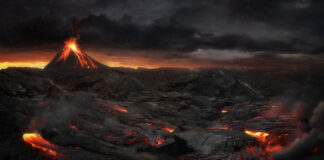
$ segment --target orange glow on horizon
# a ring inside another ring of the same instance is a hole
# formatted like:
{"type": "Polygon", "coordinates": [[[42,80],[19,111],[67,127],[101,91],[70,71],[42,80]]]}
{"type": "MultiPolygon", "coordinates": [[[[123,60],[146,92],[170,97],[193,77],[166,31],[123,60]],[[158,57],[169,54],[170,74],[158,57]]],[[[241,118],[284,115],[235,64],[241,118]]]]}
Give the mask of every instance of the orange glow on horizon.
{"type": "MultiPolygon", "coordinates": [[[[159,55],[169,54],[168,51],[151,51],[139,50],[105,49],[95,46],[84,45],[85,51],[92,58],[105,65],[112,67],[124,67],[136,69],[141,68],[153,69],[158,68],[183,68],[192,69],[201,67],[208,68],[231,68],[235,69],[262,68],[271,68],[275,67],[290,68],[299,68],[323,65],[322,61],[318,62],[313,59],[307,59],[302,64],[300,61],[288,60],[268,61],[264,61],[252,59],[244,59],[229,61],[221,61],[205,59],[191,59],[190,57],[184,58],[170,58],[160,57],[159,55]],[[151,52],[157,52],[152,55],[151,52]]],[[[57,53],[60,46],[56,45],[50,46],[40,46],[37,48],[0,48],[1,57],[0,58],[0,69],[5,69],[9,67],[20,67],[43,68],[52,60],[53,56],[57,53]]],[[[79,51],[77,44],[71,44],[67,47],[74,51],[79,51]]],[[[318,61],[323,58],[317,58],[318,61]]],[[[177,53],[169,53],[173,55],[177,53]]]]}
{"type": "MultiPolygon", "coordinates": [[[[85,52],[89,54],[89,56],[101,63],[110,67],[123,67],[136,69],[141,68],[153,69],[158,68],[185,68],[192,69],[200,67],[213,67],[236,68],[241,68],[243,67],[236,64],[227,64],[220,62],[216,64],[208,61],[197,60],[187,59],[169,59],[156,57],[152,57],[148,56],[150,51],[140,51],[136,50],[132,51],[126,50],[117,50],[113,49],[109,50],[102,50],[95,47],[90,47],[84,46],[85,52]]],[[[54,46],[47,50],[41,50],[38,48],[34,48],[26,50],[22,49],[0,49],[1,56],[0,61],[0,69],[5,69],[9,67],[24,67],[39,68],[43,68],[51,61],[53,57],[58,51],[59,46],[54,46]]],[[[73,50],[80,50],[77,45],[69,44],[68,42],[67,47],[73,50]]],[[[163,52],[161,51],[155,51],[153,52],[159,52],[162,56],[163,52]]]]}
{"type": "Polygon", "coordinates": [[[37,68],[43,69],[46,66],[48,62],[0,62],[0,69],[6,69],[10,67],[22,67],[37,68]]]}

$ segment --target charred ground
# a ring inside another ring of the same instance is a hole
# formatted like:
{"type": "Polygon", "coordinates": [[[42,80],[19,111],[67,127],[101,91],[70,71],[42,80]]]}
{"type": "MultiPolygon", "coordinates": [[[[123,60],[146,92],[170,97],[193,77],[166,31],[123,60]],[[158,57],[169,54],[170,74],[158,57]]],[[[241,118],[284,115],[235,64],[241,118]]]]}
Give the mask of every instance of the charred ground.
{"type": "MultiPolygon", "coordinates": [[[[95,70],[74,69],[62,71],[45,70],[25,68],[11,68],[0,71],[1,137],[1,159],[8,159],[157,159],[258,159],[262,158],[271,159],[272,152],[278,144],[282,147],[287,146],[296,138],[295,133],[298,127],[291,115],[264,116],[275,108],[274,103],[277,98],[287,97],[315,105],[324,99],[323,89],[324,71],[320,69],[302,70],[277,69],[259,70],[199,69],[194,70],[180,69],[140,69],[110,68],[106,67],[95,70]],[[53,156],[34,148],[23,140],[23,133],[37,132],[49,142],[60,147],[52,148],[58,155],[53,156]],[[261,141],[262,137],[252,137],[246,134],[246,130],[263,132],[271,134],[264,141],[274,143],[271,147],[261,141]],[[284,138],[277,138],[284,135],[288,136],[284,138]]],[[[317,146],[317,152],[310,151],[301,155],[302,159],[309,159],[320,158],[323,154],[323,146],[317,146]]]]}

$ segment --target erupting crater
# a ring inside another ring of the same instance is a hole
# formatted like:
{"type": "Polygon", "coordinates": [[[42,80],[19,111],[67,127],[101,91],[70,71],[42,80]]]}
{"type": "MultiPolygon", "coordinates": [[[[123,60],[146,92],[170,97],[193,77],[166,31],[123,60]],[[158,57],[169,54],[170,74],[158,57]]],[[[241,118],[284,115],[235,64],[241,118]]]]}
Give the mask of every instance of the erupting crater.
{"type": "Polygon", "coordinates": [[[97,69],[102,66],[104,66],[93,59],[80,49],[76,38],[71,38],[67,40],[66,40],[63,48],[53,59],[45,68],[46,70],[59,69],[57,68],[68,69],[97,69]]]}

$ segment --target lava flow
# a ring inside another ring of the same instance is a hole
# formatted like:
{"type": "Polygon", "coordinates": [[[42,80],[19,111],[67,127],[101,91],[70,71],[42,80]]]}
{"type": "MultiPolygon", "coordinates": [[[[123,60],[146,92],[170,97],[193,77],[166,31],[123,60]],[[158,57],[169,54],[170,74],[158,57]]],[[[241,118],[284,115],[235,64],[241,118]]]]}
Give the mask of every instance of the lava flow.
{"type": "Polygon", "coordinates": [[[39,149],[44,152],[51,156],[57,156],[60,154],[53,150],[54,149],[59,147],[55,145],[42,138],[38,133],[25,133],[22,138],[23,138],[24,141],[32,145],[32,147],[39,149]]]}
{"type": "Polygon", "coordinates": [[[261,142],[260,146],[245,148],[256,157],[267,157],[274,153],[275,152],[283,148],[284,145],[285,147],[285,142],[284,142],[289,134],[284,133],[286,134],[274,135],[266,132],[256,131],[244,130],[245,133],[251,136],[256,138],[261,142]]]}
{"type": "Polygon", "coordinates": [[[128,111],[129,110],[125,109],[113,106],[106,103],[105,104],[105,105],[100,107],[107,109],[106,105],[107,106],[110,108],[118,111],[127,113],[128,111]]]}
{"type": "Polygon", "coordinates": [[[266,139],[270,134],[266,132],[256,131],[244,130],[245,133],[251,136],[256,138],[262,142],[266,142],[266,139]]]}
{"type": "Polygon", "coordinates": [[[222,112],[224,114],[229,112],[233,110],[235,108],[233,107],[226,107],[228,108],[224,108],[221,110],[221,114],[222,112]]]}
{"type": "Polygon", "coordinates": [[[63,51],[61,55],[57,60],[56,62],[61,61],[61,60],[66,61],[66,60],[71,53],[73,53],[77,58],[82,68],[86,68],[91,69],[89,68],[95,69],[99,67],[93,62],[93,61],[90,57],[83,53],[82,52],[79,47],[76,41],[78,40],[74,38],[71,38],[65,42],[65,45],[63,51]]]}
{"type": "Polygon", "coordinates": [[[223,125],[218,125],[210,127],[209,129],[214,130],[214,129],[227,130],[231,129],[232,128],[228,126],[230,125],[225,124],[223,125]]]}
{"type": "Polygon", "coordinates": [[[169,132],[169,133],[173,133],[175,129],[170,128],[166,126],[160,130],[165,130],[169,132]]]}
{"type": "Polygon", "coordinates": [[[153,144],[146,138],[144,138],[145,142],[146,143],[153,147],[156,147],[162,144],[163,142],[164,144],[165,139],[161,139],[155,138],[156,143],[154,144],[153,144]]]}
{"type": "Polygon", "coordinates": [[[127,113],[128,111],[125,109],[119,108],[112,106],[109,105],[109,107],[115,110],[116,110],[127,113]]]}

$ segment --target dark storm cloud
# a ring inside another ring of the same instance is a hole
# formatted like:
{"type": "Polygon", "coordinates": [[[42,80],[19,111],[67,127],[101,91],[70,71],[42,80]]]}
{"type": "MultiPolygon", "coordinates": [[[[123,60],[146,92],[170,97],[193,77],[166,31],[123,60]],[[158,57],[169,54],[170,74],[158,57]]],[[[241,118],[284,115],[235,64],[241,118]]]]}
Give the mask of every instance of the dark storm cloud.
{"type": "Polygon", "coordinates": [[[324,35],[322,31],[324,23],[320,18],[324,15],[324,2],[317,0],[289,0],[285,1],[277,0],[270,1],[266,0],[222,0],[218,1],[208,0],[140,0],[136,1],[130,0],[96,0],[92,1],[84,0],[77,1],[69,0],[50,0],[46,1],[36,0],[22,1],[17,0],[2,2],[0,9],[0,45],[7,47],[14,47],[30,45],[36,45],[42,43],[61,43],[71,35],[71,27],[72,17],[77,17],[84,28],[81,32],[81,43],[99,44],[105,47],[111,47],[131,49],[151,49],[185,51],[180,54],[199,49],[210,49],[237,50],[245,52],[290,53],[311,53],[316,54],[324,52],[324,35]]]}
{"type": "Polygon", "coordinates": [[[193,29],[189,28],[179,27],[169,24],[159,24],[159,22],[154,22],[153,24],[145,26],[139,26],[135,24],[130,16],[125,16],[119,20],[114,20],[110,19],[106,16],[102,15],[98,16],[91,15],[79,21],[82,28],[88,28],[81,33],[82,37],[80,41],[83,42],[89,42],[117,47],[119,47],[147,49],[186,50],[190,48],[190,45],[194,45],[194,34],[198,32],[193,29]],[[93,39],[86,37],[97,37],[93,39]]]}

